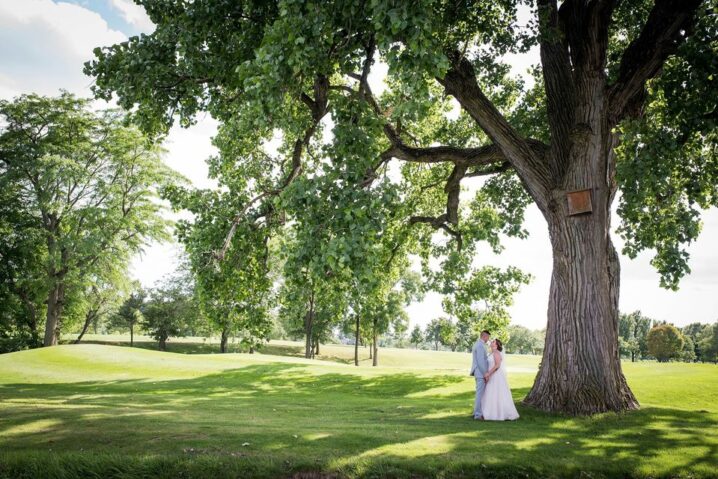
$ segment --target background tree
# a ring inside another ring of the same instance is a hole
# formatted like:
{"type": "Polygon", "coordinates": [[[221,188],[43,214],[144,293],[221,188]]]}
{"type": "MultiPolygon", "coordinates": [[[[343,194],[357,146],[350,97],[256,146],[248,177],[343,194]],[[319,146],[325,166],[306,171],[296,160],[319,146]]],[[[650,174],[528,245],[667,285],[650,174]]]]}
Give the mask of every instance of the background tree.
{"type": "Polygon", "coordinates": [[[411,332],[410,337],[410,343],[414,345],[415,348],[418,348],[419,345],[424,342],[424,335],[419,325],[415,325],[411,332]]]}
{"type": "Polygon", "coordinates": [[[4,167],[4,163],[0,163],[0,235],[3,239],[0,243],[0,353],[41,346],[41,319],[45,311],[44,270],[45,260],[41,234],[37,219],[27,212],[22,200],[20,184],[6,181],[7,171],[4,167]]]}
{"type": "Polygon", "coordinates": [[[129,331],[130,335],[130,346],[134,346],[134,334],[135,330],[144,320],[142,312],[145,307],[145,303],[147,296],[147,292],[140,287],[138,283],[134,283],[134,289],[119,307],[115,313],[110,316],[107,326],[109,330],[117,330],[122,332],[129,331]]]}
{"type": "MultiPolygon", "coordinates": [[[[613,199],[621,188],[619,211],[628,255],[655,248],[655,264],[666,287],[674,287],[687,269],[685,246],[699,234],[699,210],[716,204],[716,93],[713,41],[716,31],[715,0],[637,2],[536,0],[535,21],[524,29],[517,23],[518,0],[495,3],[424,0],[416,2],[251,2],[140,0],[156,27],[155,32],[95,51],[96,59],[86,65],[86,72],[96,77],[95,94],[108,100],[115,93],[149,131],[166,131],[177,113],[185,125],[204,109],[227,125],[243,117],[242,133],[266,143],[280,129],[287,160],[276,184],[257,201],[257,211],[282,196],[289,185],[306,176],[325,177],[347,195],[351,186],[370,187],[393,158],[403,161],[402,174],[417,189],[402,192],[418,199],[405,217],[423,230],[436,230],[459,249],[467,242],[489,240],[500,233],[522,236],[523,205],[534,202],[547,222],[554,258],[545,346],[540,371],[525,403],[544,410],[583,414],[632,409],[639,407],[622,374],[618,349],[619,262],[609,234],[613,199]],[[353,172],[344,176],[327,176],[302,170],[305,159],[319,150],[310,147],[329,110],[334,121],[331,157],[335,172],[353,172]],[[509,77],[505,56],[523,51],[539,43],[541,64],[533,88],[509,77]],[[462,179],[489,176],[468,215],[459,212],[462,179]],[[376,58],[388,64],[387,90],[376,98],[367,79],[376,58]],[[591,202],[591,214],[570,215],[567,192],[585,189],[591,202]],[[453,98],[462,108],[458,119],[447,116],[453,98]],[[347,144],[364,146],[364,156],[345,150],[347,144]]],[[[341,195],[326,198],[333,204],[346,204],[341,195]]]]}
{"type": "Polygon", "coordinates": [[[699,342],[702,353],[702,357],[706,361],[710,361],[718,364],[718,322],[711,325],[707,325],[704,329],[699,342]]]}
{"type": "Polygon", "coordinates": [[[114,111],[95,113],[90,110],[88,102],[64,93],[56,99],[26,94],[11,102],[0,101],[0,161],[2,168],[0,189],[15,184],[26,215],[33,218],[34,222],[25,226],[37,229],[35,236],[42,239],[45,275],[46,312],[44,346],[57,344],[62,325],[63,308],[73,299],[67,296],[72,291],[82,291],[82,285],[108,263],[124,264],[151,239],[166,239],[168,222],[161,218],[162,207],[157,200],[157,188],[175,177],[159,158],[160,150],[135,128],[124,126],[124,116],[114,111]]]}
{"type": "Polygon", "coordinates": [[[536,354],[536,351],[540,349],[540,340],[534,332],[525,327],[518,325],[510,325],[507,329],[508,340],[505,345],[505,351],[509,353],[528,354],[536,354]]]}
{"type": "Polygon", "coordinates": [[[273,231],[272,227],[257,228],[245,223],[241,225],[224,253],[223,261],[215,261],[212,256],[213,248],[222,242],[231,222],[232,213],[237,205],[237,199],[245,198],[248,178],[240,177],[225,177],[218,173],[222,158],[210,158],[210,172],[225,188],[218,190],[196,190],[180,187],[166,188],[163,195],[171,201],[174,209],[192,212],[192,220],[179,220],[175,232],[188,255],[186,267],[191,271],[196,288],[197,299],[204,317],[208,320],[213,332],[220,333],[220,352],[226,353],[230,336],[239,336],[243,344],[252,350],[267,339],[272,326],[268,312],[273,297],[271,265],[269,243],[273,231]]]}
{"type": "Polygon", "coordinates": [[[663,324],[652,328],[649,332],[647,338],[648,352],[660,362],[666,362],[679,356],[683,347],[684,341],[680,331],[672,325],[668,324],[663,324]]]}
{"type": "Polygon", "coordinates": [[[681,333],[683,340],[683,346],[680,355],[680,360],[687,362],[694,362],[697,358],[695,350],[695,345],[691,337],[681,333]]]}
{"type": "Polygon", "coordinates": [[[200,311],[196,301],[192,279],[185,272],[181,270],[164,278],[159,285],[150,289],[142,314],[142,326],[152,338],[158,341],[158,350],[165,351],[168,338],[185,336],[192,323],[197,321],[200,316],[200,311]]]}
{"type": "MultiPolygon", "coordinates": [[[[78,295],[81,299],[81,307],[82,313],[80,330],[73,344],[78,344],[87,332],[91,326],[97,331],[99,323],[108,319],[113,311],[117,310],[128,287],[126,270],[115,271],[109,269],[100,271],[96,276],[88,278],[87,284],[78,295]]],[[[132,333],[131,335],[131,346],[132,344],[132,333]]]]}
{"type": "Polygon", "coordinates": [[[440,345],[456,348],[456,326],[452,323],[450,319],[443,317],[432,319],[426,327],[426,341],[434,343],[434,349],[438,351],[440,345]]]}
{"type": "Polygon", "coordinates": [[[637,357],[644,357],[648,354],[647,345],[647,335],[652,326],[653,320],[642,315],[639,310],[629,314],[620,314],[619,319],[619,349],[621,354],[629,355],[634,363],[637,357]]]}
{"type": "Polygon", "coordinates": [[[701,323],[692,323],[680,329],[685,338],[690,338],[694,349],[695,359],[698,361],[703,361],[703,352],[700,344],[704,330],[712,326],[701,323]]]}

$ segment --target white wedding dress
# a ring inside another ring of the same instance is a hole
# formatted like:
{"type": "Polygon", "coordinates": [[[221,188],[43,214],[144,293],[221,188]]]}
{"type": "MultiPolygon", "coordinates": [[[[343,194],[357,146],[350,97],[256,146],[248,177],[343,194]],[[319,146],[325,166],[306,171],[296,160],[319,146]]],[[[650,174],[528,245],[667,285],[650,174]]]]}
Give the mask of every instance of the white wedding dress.
{"type": "MultiPolygon", "coordinates": [[[[506,372],[505,361],[503,352],[500,352],[501,356],[501,365],[494,373],[486,384],[484,393],[481,401],[483,418],[486,420],[514,420],[520,417],[515,407],[508,382],[506,372]]],[[[488,355],[488,361],[489,369],[493,368],[495,363],[493,353],[488,355]]]]}

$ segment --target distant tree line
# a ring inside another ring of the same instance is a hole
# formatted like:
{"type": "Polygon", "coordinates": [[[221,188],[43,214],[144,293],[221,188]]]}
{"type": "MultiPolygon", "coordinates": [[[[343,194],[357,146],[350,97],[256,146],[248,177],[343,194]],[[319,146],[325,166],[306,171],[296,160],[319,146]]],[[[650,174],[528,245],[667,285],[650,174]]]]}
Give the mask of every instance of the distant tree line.
{"type": "Polygon", "coordinates": [[[621,355],[634,361],[641,359],[655,359],[661,362],[673,360],[689,362],[718,362],[718,322],[713,324],[693,323],[681,328],[676,327],[664,321],[657,321],[643,315],[638,311],[628,314],[621,314],[619,321],[619,350],[621,355]]]}
{"type": "MultiPolygon", "coordinates": [[[[483,313],[472,320],[454,320],[444,317],[437,318],[429,322],[423,330],[418,324],[410,332],[408,342],[414,348],[457,351],[469,352],[479,337],[481,330],[485,329],[486,322],[482,320],[483,313]]],[[[520,325],[510,324],[509,326],[493,331],[492,335],[501,338],[504,344],[504,351],[511,354],[542,354],[544,344],[545,330],[532,330],[520,325]]]]}

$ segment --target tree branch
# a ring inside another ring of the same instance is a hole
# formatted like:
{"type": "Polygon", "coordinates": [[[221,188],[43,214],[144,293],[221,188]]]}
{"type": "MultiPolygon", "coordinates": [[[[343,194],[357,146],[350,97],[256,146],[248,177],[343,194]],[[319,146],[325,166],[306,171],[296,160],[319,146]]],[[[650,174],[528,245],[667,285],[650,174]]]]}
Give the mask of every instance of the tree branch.
{"type": "MultiPolygon", "coordinates": [[[[565,0],[558,11],[558,18],[569,46],[572,66],[577,78],[581,78],[587,72],[597,73],[604,76],[608,43],[608,29],[611,22],[611,16],[618,0],[565,0]]],[[[581,81],[576,79],[575,87],[580,89],[581,81]]]]}
{"type": "Polygon", "coordinates": [[[513,166],[508,162],[501,163],[502,164],[488,168],[482,169],[477,169],[471,172],[466,174],[465,177],[474,177],[487,176],[504,172],[509,170],[513,166]]]}
{"type": "Polygon", "coordinates": [[[575,99],[574,82],[566,38],[566,33],[559,22],[557,0],[538,0],[538,13],[541,61],[543,69],[543,76],[547,99],[548,115],[552,149],[550,157],[551,174],[556,178],[560,177],[568,163],[568,156],[570,148],[570,134],[574,121],[575,99]]]}
{"type": "Polygon", "coordinates": [[[422,148],[409,147],[397,139],[388,150],[382,153],[383,157],[397,158],[404,161],[422,163],[458,162],[463,163],[469,163],[473,165],[484,164],[501,161],[505,158],[500,150],[494,145],[488,145],[476,148],[461,148],[449,146],[441,146],[422,148]]]}
{"type": "Polygon", "coordinates": [[[503,154],[504,159],[510,162],[514,167],[533,198],[541,209],[546,209],[548,202],[548,192],[552,185],[552,181],[549,169],[543,156],[537,156],[536,152],[531,148],[529,141],[518,134],[482,91],[477,82],[473,67],[467,59],[456,53],[453,56],[453,65],[444,77],[437,79],[445,88],[446,92],[456,98],[463,108],[467,111],[503,154]]]}
{"type": "Polygon", "coordinates": [[[438,217],[418,216],[411,217],[409,222],[411,225],[419,223],[425,223],[430,225],[436,229],[443,229],[457,240],[457,248],[461,251],[463,242],[461,233],[448,225],[458,225],[458,211],[460,195],[460,186],[461,180],[465,177],[468,166],[464,163],[457,163],[454,167],[446,183],[444,190],[447,194],[447,199],[446,212],[438,217]]]}
{"type": "Polygon", "coordinates": [[[455,238],[457,242],[457,249],[460,251],[463,245],[463,241],[461,233],[451,228],[447,223],[447,214],[443,214],[437,217],[421,216],[414,216],[410,218],[409,223],[412,225],[420,223],[428,224],[436,229],[442,229],[455,238]]]}
{"type": "Polygon", "coordinates": [[[688,35],[692,29],[695,19],[695,12],[701,4],[701,0],[657,0],[639,36],[624,51],[619,69],[618,79],[609,89],[609,113],[612,124],[616,124],[626,117],[640,116],[645,96],[645,86],[647,81],[659,74],[667,57],[676,51],[679,45],[688,35]]]}
{"type": "Polygon", "coordinates": [[[319,75],[314,80],[314,99],[302,92],[300,98],[310,109],[312,117],[312,122],[305,132],[303,136],[295,141],[292,156],[291,170],[277,188],[263,192],[250,200],[234,217],[221,249],[212,253],[212,257],[220,261],[224,259],[240,222],[245,218],[247,213],[252,206],[266,197],[278,195],[302,173],[302,155],[305,149],[309,144],[319,124],[328,111],[328,100],[329,82],[327,76],[319,75]]]}

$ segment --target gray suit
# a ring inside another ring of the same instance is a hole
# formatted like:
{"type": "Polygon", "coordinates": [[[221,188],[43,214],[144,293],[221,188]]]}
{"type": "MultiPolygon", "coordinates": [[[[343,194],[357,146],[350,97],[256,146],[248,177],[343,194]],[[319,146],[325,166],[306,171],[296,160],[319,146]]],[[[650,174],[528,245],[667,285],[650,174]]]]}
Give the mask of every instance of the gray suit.
{"type": "Polygon", "coordinates": [[[488,363],[485,346],[485,343],[481,339],[477,340],[472,349],[472,360],[471,375],[475,377],[476,383],[476,394],[473,414],[475,419],[477,419],[482,416],[481,401],[485,386],[484,375],[488,370],[488,363]]]}

